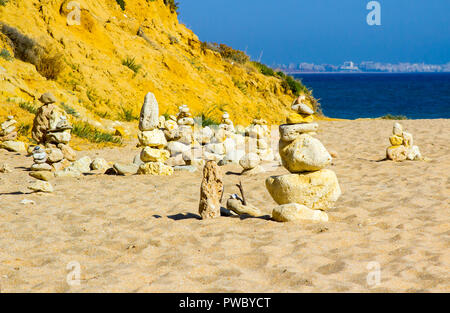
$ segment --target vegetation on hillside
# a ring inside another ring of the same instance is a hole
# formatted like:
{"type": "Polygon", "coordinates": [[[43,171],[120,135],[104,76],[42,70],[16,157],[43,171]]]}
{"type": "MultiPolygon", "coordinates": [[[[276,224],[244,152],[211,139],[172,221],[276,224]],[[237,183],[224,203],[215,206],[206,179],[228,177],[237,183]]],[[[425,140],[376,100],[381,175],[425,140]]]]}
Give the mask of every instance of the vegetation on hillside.
{"type": "Polygon", "coordinates": [[[6,24],[0,23],[2,33],[8,37],[12,45],[16,57],[25,62],[35,65],[37,71],[43,76],[51,80],[55,80],[64,69],[65,67],[65,63],[62,54],[51,50],[53,49],[43,47],[33,39],[23,34],[17,29],[6,24]]]}

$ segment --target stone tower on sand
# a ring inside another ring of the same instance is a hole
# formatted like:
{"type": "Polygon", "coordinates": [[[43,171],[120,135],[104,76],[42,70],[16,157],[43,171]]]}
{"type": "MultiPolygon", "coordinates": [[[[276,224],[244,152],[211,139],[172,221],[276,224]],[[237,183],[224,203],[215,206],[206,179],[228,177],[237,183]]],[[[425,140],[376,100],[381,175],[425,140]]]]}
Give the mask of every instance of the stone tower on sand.
{"type": "Polygon", "coordinates": [[[303,219],[327,221],[328,217],[324,211],[331,209],[342,193],[335,173],[325,167],[331,164],[332,158],[321,142],[312,136],[318,128],[318,124],[314,122],[314,110],[312,105],[308,103],[306,96],[302,95],[294,101],[291,108],[294,112],[287,117],[287,123],[279,127],[280,132],[279,151],[283,166],[288,170],[290,174],[266,178],[266,186],[273,199],[281,206],[274,209],[273,218],[279,221],[286,221],[303,219]]]}

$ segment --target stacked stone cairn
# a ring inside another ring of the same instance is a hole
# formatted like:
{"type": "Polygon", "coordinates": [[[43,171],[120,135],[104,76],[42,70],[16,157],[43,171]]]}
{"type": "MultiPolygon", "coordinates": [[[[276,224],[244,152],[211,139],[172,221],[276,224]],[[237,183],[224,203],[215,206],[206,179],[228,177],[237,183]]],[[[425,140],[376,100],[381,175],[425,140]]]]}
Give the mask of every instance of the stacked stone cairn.
{"type": "Polygon", "coordinates": [[[72,162],[76,161],[76,153],[69,145],[71,138],[71,131],[72,127],[66,117],[54,104],[56,101],[55,97],[50,93],[45,93],[39,99],[43,104],[38,110],[35,117],[33,125],[32,134],[33,138],[39,145],[30,147],[28,152],[33,158],[34,163],[31,167],[30,175],[40,181],[28,187],[35,191],[52,192],[53,188],[49,182],[56,174],[71,166],[72,162]]]}
{"type": "Polygon", "coordinates": [[[14,116],[8,116],[6,121],[0,124],[0,147],[9,151],[14,152],[22,152],[26,151],[26,148],[24,142],[16,141],[17,139],[16,121],[14,120],[14,116]]]}
{"type": "MultiPolygon", "coordinates": [[[[179,111],[176,116],[170,115],[167,120],[162,116],[158,119],[159,127],[163,132],[167,143],[166,149],[170,152],[170,159],[166,162],[173,166],[174,170],[183,170],[193,172],[204,166],[207,161],[215,161],[220,166],[232,163],[239,163],[244,164],[244,174],[254,174],[264,171],[258,164],[262,161],[272,161],[274,158],[274,154],[270,144],[270,133],[266,121],[262,120],[255,120],[252,125],[246,129],[239,125],[235,128],[234,124],[228,112],[223,112],[220,124],[211,126],[202,127],[200,122],[194,120],[187,105],[181,105],[178,109],[179,111]],[[257,155],[257,159],[252,154],[245,159],[253,162],[244,161],[239,161],[246,156],[246,153],[253,153],[257,155]],[[235,131],[238,127],[240,131],[235,131]],[[253,168],[253,164],[257,163],[253,168]]],[[[134,163],[139,165],[142,161],[137,155],[134,163]]]]}
{"type": "MultiPolygon", "coordinates": [[[[167,142],[163,130],[159,128],[160,124],[159,113],[159,106],[153,93],[149,92],[146,96],[141,110],[139,124],[139,129],[140,131],[138,135],[139,145],[143,148],[140,154],[140,161],[143,162],[139,165],[138,174],[165,176],[172,175],[174,171],[172,167],[165,164],[164,162],[168,160],[170,156],[170,152],[165,149],[167,142]]],[[[187,122],[186,118],[183,122],[187,122]]]]}
{"type": "Polygon", "coordinates": [[[0,127],[0,140],[1,142],[8,141],[15,141],[17,138],[17,133],[15,125],[17,123],[14,119],[14,116],[8,116],[6,121],[1,124],[0,127]]]}
{"type": "Polygon", "coordinates": [[[386,153],[386,158],[390,160],[396,161],[413,160],[421,160],[423,159],[418,146],[413,145],[414,143],[412,134],[404,131],[402,125],[396,122],[393,127],[393,134],[389,138],[391,146],[387,148],[386,153]]]}
{"type": "Polygon", "coordinates": [[[292,108],[294,112],[287,117],[287,123],[279,127],[280,132],[279,151],[283,167],[284,166],[291,174],[270,177],[266,179],[266,186],[273,199],[280,205],[273,210],[272,219],[281,222],[303,220],[328,221],[328,217],[325,212],[334,206],[341,194],[340,188],[335,172],[324,168],[331,164],[332,158],[322,143],[311,135],[318,129],[318,124],[314,122],[314,113],[313,106],[308,103],[306,96],[301,96],[294,101],[292,108]]]}

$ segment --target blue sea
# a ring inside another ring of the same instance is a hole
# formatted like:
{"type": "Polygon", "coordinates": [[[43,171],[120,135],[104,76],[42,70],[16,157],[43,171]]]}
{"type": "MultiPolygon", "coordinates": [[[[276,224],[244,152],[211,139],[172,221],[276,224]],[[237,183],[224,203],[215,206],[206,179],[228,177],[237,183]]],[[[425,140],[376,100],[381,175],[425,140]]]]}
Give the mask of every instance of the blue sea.
{"type": "Polygon", "coordinates": [[[328,117],[349,119],[364,118],[377,118],[388,114],[397,115],[403,115],[411,119],[450,118],[450,73],[408,73],[402,74],[380,73],[323,73],[305,74],[294,74],[297,79],[301,79],[308,88],[313,90],[313,95],[320,100],[323,113],[328,117]]]}

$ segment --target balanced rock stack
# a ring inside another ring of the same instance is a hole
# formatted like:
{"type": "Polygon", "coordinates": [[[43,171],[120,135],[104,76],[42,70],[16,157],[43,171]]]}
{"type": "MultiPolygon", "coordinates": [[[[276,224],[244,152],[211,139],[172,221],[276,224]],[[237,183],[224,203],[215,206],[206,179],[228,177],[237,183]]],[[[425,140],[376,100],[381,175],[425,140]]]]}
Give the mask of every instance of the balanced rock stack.
{"type": "Polygon", "coordinates": [[[0,140],[1,142],[8,141],[15,141],[17,138],[17,133],[15,125],[17,123],[14,119],[14,116],[8,116],[6,121],[1,124],[0,127],[0,140]]]}
{"type": "Polygon", "coordinates": [[[25,152],[25,144],[22,142],[16,141],[17,137],[16,124],[17,122],[15,121],[13,116],[8,116],[6,121],[3,122],[0,126],[0,147],[13,152],[25,152]]]}
{"type": "Polygon", "coordinates": [[[240,174],[245,175],[252,175],[261,173],[265,172],[264,168],[260,165],[261,161],[261,160],[260,156],[256,153],[252,153],[252,152],[245,155],[240,159],[239,163],[243,169],[242,173],[240,174]]]}
{"type": "Polygon", "coordinates": [[[389,139],[391,146],[387,148],[386,153],[387,159],[395,161],[414,160],[421,160],[422,158],[420,151],[418,146],[413,145],[413,135],[403,130],[402,125],[396,122],[393,127],[393,135],[389,137],[389,139]]]}
{"type": "Polygon", "coordinates": [[[327,221],[328,217],[325,212],[334,206],[341,194],[339,183],[334,172],[324,168],[331,163],[332,158],[321,142],[307,133],[315,132],[318,127],[317,123],[312,123],[314,111],[311,105],[304,103],[305,97],[300,97],[293,102],[292,109],[297,113],[288,115],[288,123],[279,127],[280,132],[279,152],[283,166],[292,174],[270,177],[266,179],[266,186],[272,197],[280,206],[274,209],[272,215],[273,219],[282,222],[296,220],[305,220],[327,221]]]}
{"type": "Polygon", "coordinates": [[[267,121],[263,119],[254,119],[251,125],[245,129],[245,135],[248,137],[246,141],[246,151],[250,153],[254,152],[259,156],[262,161],[274,161],[274,154],[271,145],[271,133],[269,129],[267,121]]]}
{"type": "Polygon", "coordinates": [[[219,124],[219,128],[223,129],[226,131],[230,132],[234,132],[235,130],[234,125],[232,121],[228,112],[224,112],[222,116],[222,120],[220,126],[219,124]]]}
{"type": "Polygon", "coordinates": [[[139,166],[138,173],[141,174],[156,175],[167,176],[173,174],[173,168],[163,163],[170,157],[170,152],[164,149],[167,145],[167,141],[164,132],[158,127],[160,123],[159,116],[159,107],[156,99],[153,93],[149,92],[146,96],[141,111],[139,123],[139,131],[138,138],[140,146],[144,147],[141,152],[140,157],[142,162],[139,166]]]}
{"type": "Polygon", "coordinates": [[[38,109],[33,123],[32,136],[37,142],[39,145],[43,145],[48,156],[47,161],[46,162],[51,165],[56,172],[69,166],[71,161],[72,162],[76,161],[76,153],[69,145],[71,138],[71,133],[72,127],[64,114],[55,106],[52,104],[57,101],[51,93],[47,93],[42,95],[39,100],[44,104],[38,109]]]}
{"type": "MultiPolygon", "coordinates": [[[[71,131],[72,127],[66,117],[57,107],[53,105],[56,101],[55,97],[50,92],[42,95],[39,100],[44,104],[38,109],[33,124],[32,135],[39,145],[30,148],[28,152],[32,155],[34,163],[31,167],[30,176],[46,183],[38,182],[28,187],[33,190],[37,191],[52,192],[53,189],[48,181],[52,179],[56,174],[60,174],[64,170],[74,166],[76,159],[76,153],[69,145],[71,138],[71,131]]],[[[82,174],[77,172],[79,177],[82,174]]]]}

